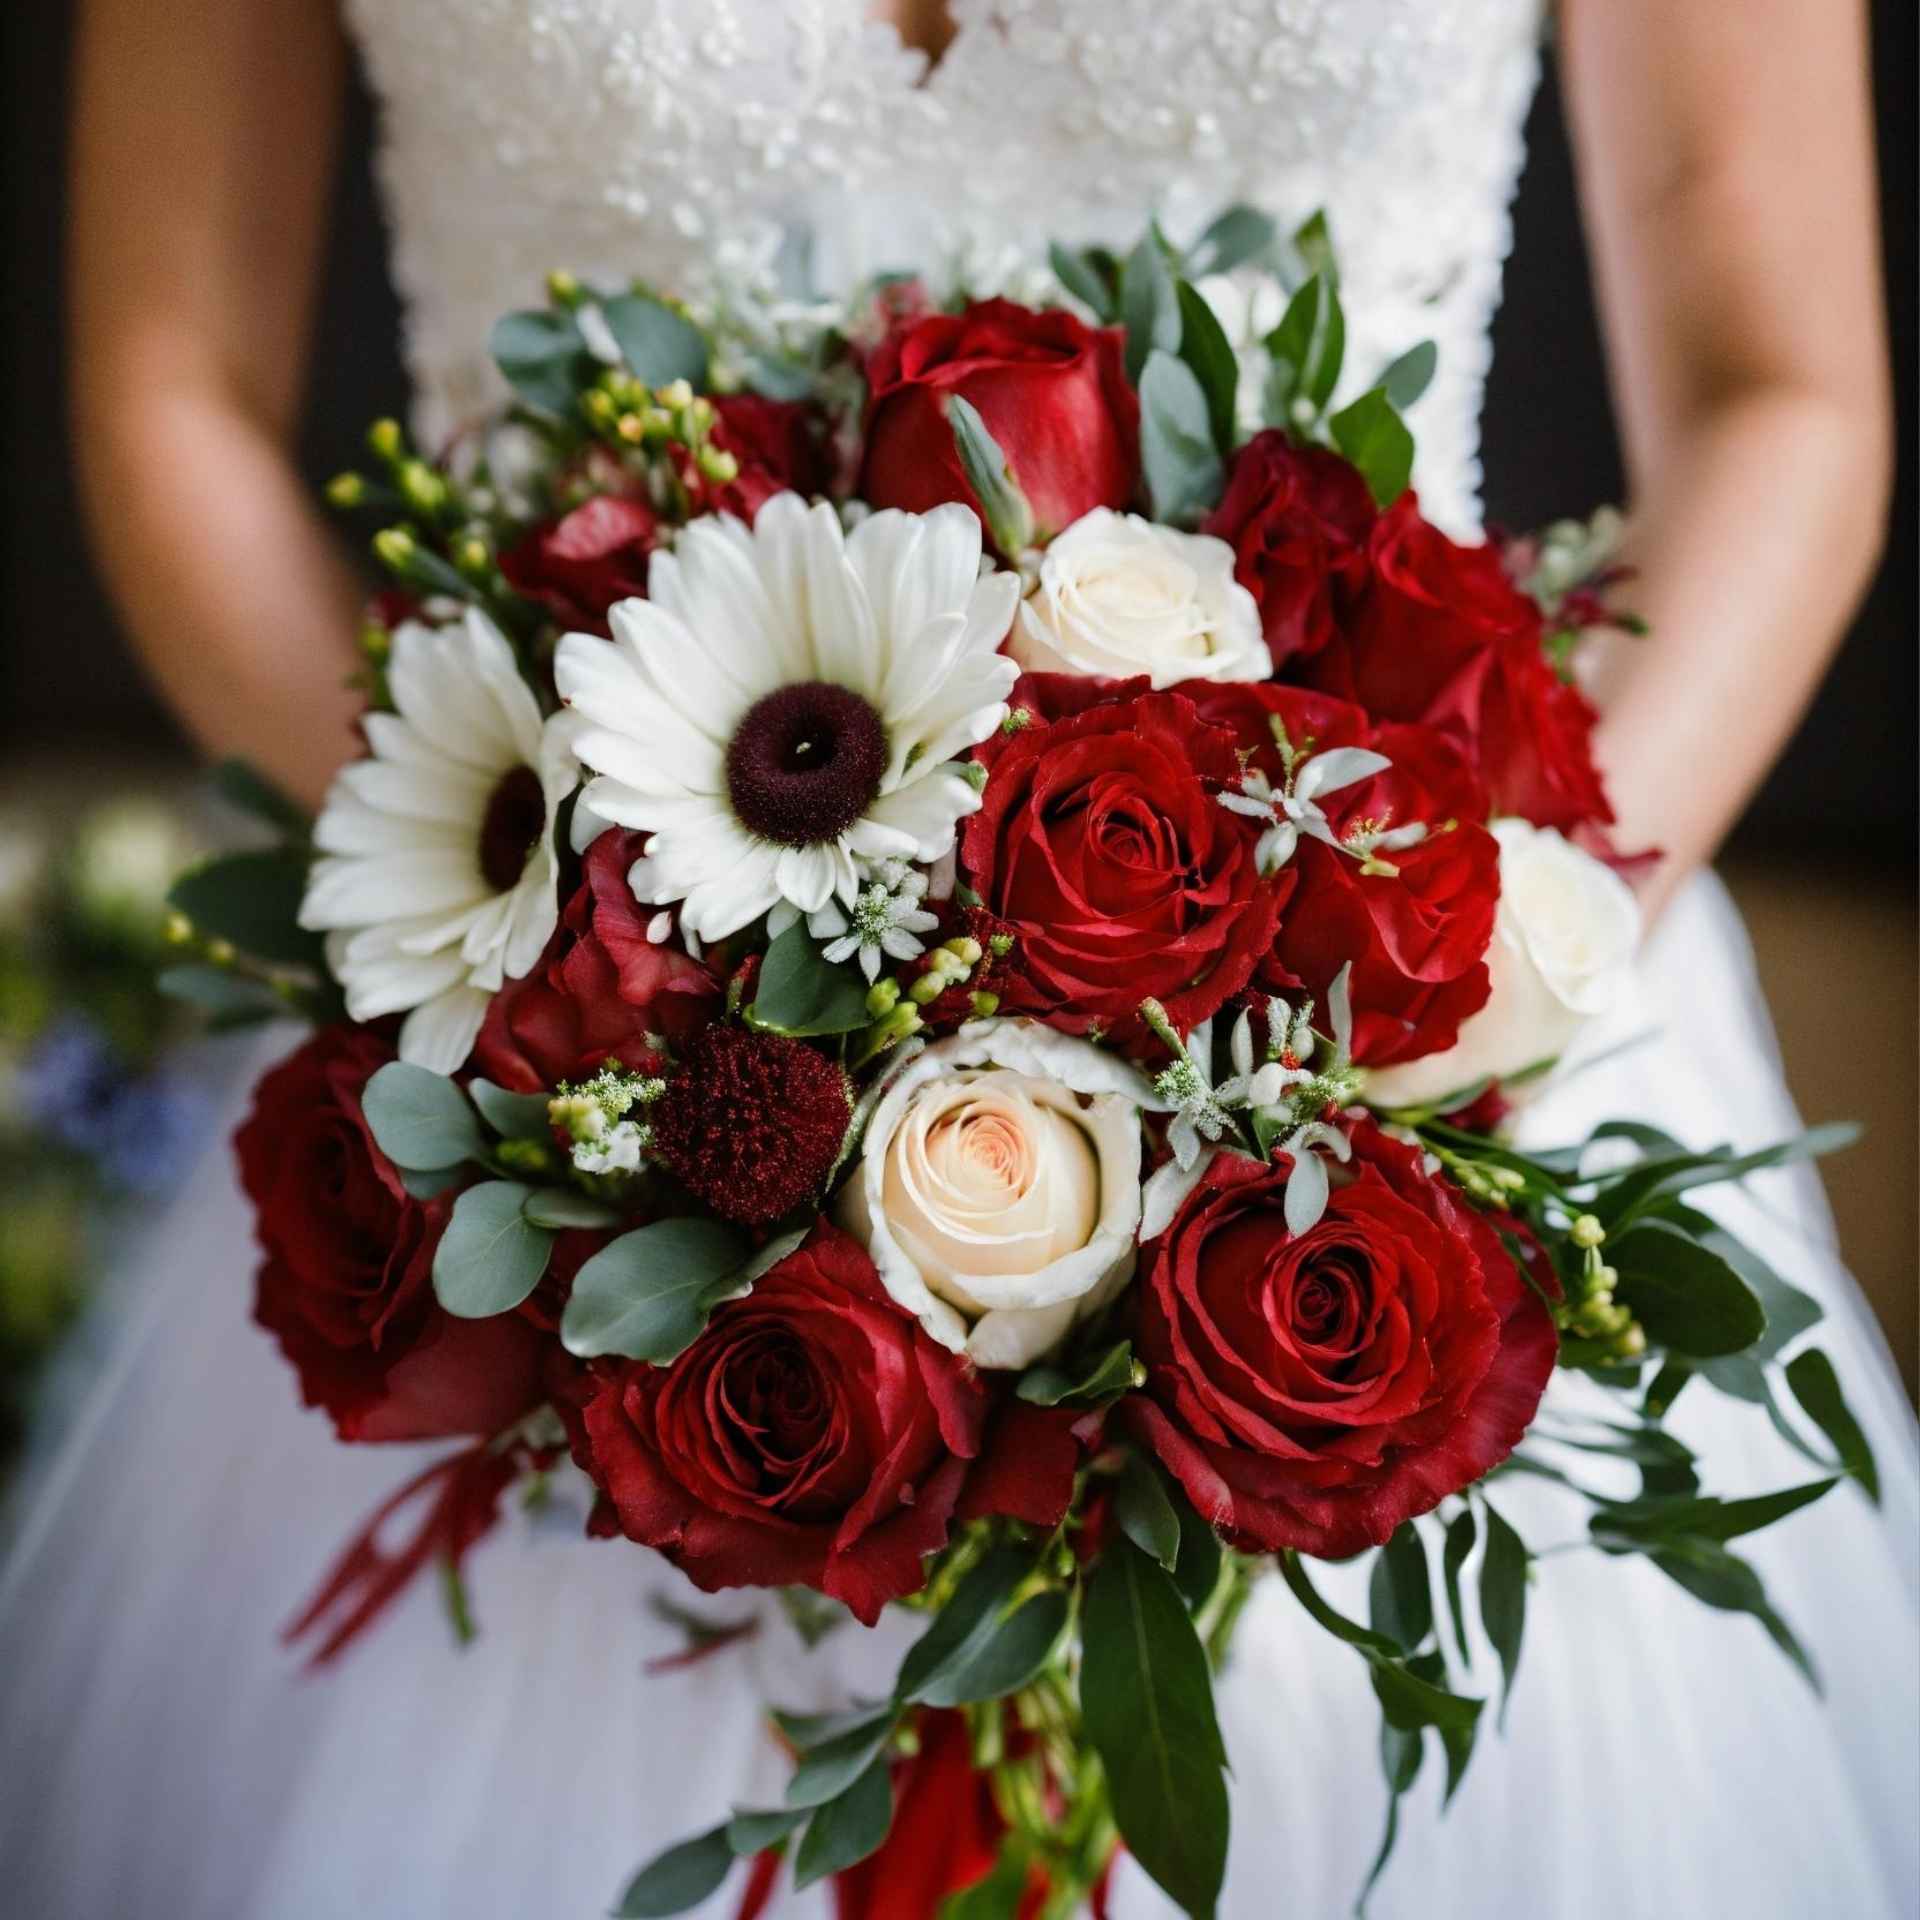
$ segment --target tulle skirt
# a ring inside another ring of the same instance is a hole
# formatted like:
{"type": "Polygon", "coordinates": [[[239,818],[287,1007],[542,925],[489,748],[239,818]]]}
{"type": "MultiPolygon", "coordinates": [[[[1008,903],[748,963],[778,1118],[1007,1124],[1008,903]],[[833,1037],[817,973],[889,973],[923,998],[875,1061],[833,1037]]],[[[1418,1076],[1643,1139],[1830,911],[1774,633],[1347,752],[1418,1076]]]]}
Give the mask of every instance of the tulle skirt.
{"type": "MultiPolygon", "coordinates": [[[[336,1447],[249,1316],[249,1226],[223,1150],[213,1152],[131,1260],[130,1307],[100,1350],[69,1431],[35,1471],[0,1583],[0,1908],[41,1920],[583,1920],[606,1912],[631,1868],[666,1843],[779,1793],[786,1767],[764,1732],[763,1701],[812,1707],[882,1685],[913,1625],[842,1630],[808,1653],[773,1609],[751,1595],[698,1596],[638,1549],[579,1537],[585,1501],[564,1488],[544,1516],[516,1514],[470,1563],[478,1640],[458,1648],[429,1579],[329,1670],[310,1674],[277,1636],[340,1542],[433,1449],[336,1447]],[[683,1644],[660,1596],[758,1630],[700,1664],[650,1675],[646,1665],[683,1644]]],[[[1865,1304],[1837,1258],[1818,1178],[1805,1168],[1769,1174],[1709,1202],[1829,1313],[1821,1334],[1880,1458],[1882,1510],[1851,1485],[1744,1546],[1823,1675],[1823,1703],[1747,1617],[1709,1612],[1644,1563],[1574,1549],[1540,1561],[1506,1738],[1487,1725],[1466,1782],[1443,1820],[1433,1764],[1403,1807],[1399,1850],[1369,1908],[1384,1920],[1576,1920],[1673,1914],[1909,1920],[1920,1906],[1920,1609],[1915,1422],[1865,1304]]],[[[1235,1783],[1227,1920],[1321,1920],[1350,1910],[1384,1819],[1375,1703],[1358,1657],[1323,1636],[1271,1580],[1248,1608],[1221,1696],[1235,1783]]],[[[1739,921],[1715,882],[1690,887],[1660,928],[1614,1035],[1659,1034],[1550,1091],[1526,1120],[1540,1140],[1574,1138],[1599,1117],[1633,1114],[1689,1140],[1757,1144],[1796,1127],[1739,921]]],[[[1672,1418],[1725,1494],[1787,1484],[1805,1473],[1763,1414],[1695,1386],[1672,1418]]],[[[1584,1514],[1545,1482],[1502,1483],[1500,1507],[1537,1551],[1579,1538],[1584,1514]]],[[[1145,1876],[1123,1861],[1113,1893],[1120,1920],[1168,1912],[1145,1876]]],[[[782,1920],[831,1911],[819,1889],[775,1901],[782,1920]]],[[[1325,1572],[1328,1594],[1358,1610],[1360,1568],[1325,1572]]]]}

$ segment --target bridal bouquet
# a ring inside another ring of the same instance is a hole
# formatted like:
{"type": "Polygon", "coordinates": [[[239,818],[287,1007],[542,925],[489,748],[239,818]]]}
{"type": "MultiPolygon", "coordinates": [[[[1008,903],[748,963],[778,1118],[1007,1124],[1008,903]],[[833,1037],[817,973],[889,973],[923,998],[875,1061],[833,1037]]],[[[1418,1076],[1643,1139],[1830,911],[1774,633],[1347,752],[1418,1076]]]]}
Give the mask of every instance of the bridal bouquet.
{"type": "Polygon", "coordinates": [[[200,959],[182,972],[231,1019],[296,1006],[320,1028],[262,1081],[237,1146],[262,1245],[256,1313],[347,1442],[459,1436],[465,1444],[397,1493],[295,1624],[328,1658],[429,1564],[469,1631],[460,1562],[518,1481],[533,1500],[567,1453],[598,1489],[591,1530],[657,1550],[702,1588],[776,1588],[809,1626],[915,1608],[926,1622],[887,1693],[827,1717],[772,1714],[795,1765],[781,1805],[737,1809],[639,1871],[617,1911],[655,1916],[698,1904],[741,1862],[754,1912],[782,1874],[835,1881],[841,1915],[1064,1916],[1095,1900],[1121,1846],[1192,1916],[1213,1912],[1227,1855],[1226,1764],[1211,1684],[1252,1581],[1270,1576],[1372,1676],[1391,1805],[1432,1752],[1457,1786],[1483,1717],[1474,1650],[1512,1687],[1528,1608],[1529,1549],[1500,1509],[1506,1475],[1550,1475],[1587,1503],[1596,1549],[1643,1556],[1710,1606],[1747,1613],[1806,1665],[1735,1540],[1873,1468],[1824,1355],[1798,1342],[1818,1310],[1691,1202],[1694,1189],[1835,1144],[1828,1133],[1742,1156],[1621,1121],[1559,1151],[1515,1147],[1503,1123],[1616,992],[1639,932],[1569,655],[1605,611],[1603,537],[1460,546],[1421,516],[1404,413],[1432,371],[1430,347],[1345,382],[1338,276],[1321,222],[1289,238],[1237,208],[1184,251],[1153,230],[1128,257],[1057,249],[1031,304],[883,282],[842,307],[710,307],[554,278],[546,308],[505,318],[492,342],[514,406],[430,462],[385,421],[335,501],[378,510],[391,586],[367,616],[365,746],[310,827],[256,786],[284,840],[190,873],[174,894],[200,959]],[[1813,1464],[1805,1483],[1759,1498],[1715,1498],[1662,1417],[1693,1381],[1761,1405],[1813,1464]],[[1313,1567],[1371,1555],[1369,1622],[1331,1606],[1313,1567]]]}

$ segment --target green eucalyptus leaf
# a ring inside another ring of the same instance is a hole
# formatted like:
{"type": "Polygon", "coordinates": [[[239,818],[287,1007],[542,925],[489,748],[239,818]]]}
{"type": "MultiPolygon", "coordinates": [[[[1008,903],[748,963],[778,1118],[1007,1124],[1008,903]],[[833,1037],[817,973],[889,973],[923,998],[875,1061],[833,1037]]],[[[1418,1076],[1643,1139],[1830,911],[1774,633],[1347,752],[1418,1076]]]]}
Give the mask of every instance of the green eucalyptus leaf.
{"type": "Polygon", "coordinates": [[[1134,1386],[1135,1363],[1131,1343],[1123,1339],[1075,1365],[1067,1367],[1042,1363],[1028,1368],[1016,1381],[1016,1397],[1039,1406],[1105,1406],[1134,1386]]]}
{"type": "Polygon", "coordinates": [[[526,1218],[536,1226],[558,1231],[575,1229],[601,1230],[622,1224],[622,1215],[615,1209],[589,1195],[573,1189],[542,1187],[533,1191],[523,1210],[526,1218]]]}
{"type": "Polygon", "coordinates": [[[1328,425],[1336,446],[1357,467],[1379,506],[1388,507],[1405,491],[1411,476],[1414,448],[1413,438],[1390,401],[1380,389],[1375,387],[1330,417],[1328,425]]]}
{"type": "Polygon", "coordinates": [[[378,1147],[397,1167],[420,1170],[444,1169],[482,1156],[485,1150],[471,1106],[457,1084],[446,1076],[403,1061],[391,1061],[379,1068],[367,1082],[361,1096],[362,1112],[378,1147]]]}
{"type": "Polygon", "coordinates": [[[1064,1589],[1050,1588],[1030,1596],[1005,1617],[990,1619],[987,1633],[946,1664],[921,1687],[918,1698],[935,1708],[960,1707],[1002,1698],[1025,1688],[1044,1670],[1058,1648],[1071,1621],[1071,1601],[1064,1589]]]}
{"type": "Polygon", "coordinates": [[[562,1343],[579,1358],[615,1353],[661,1366],[669,1363],[698,1338],[715,1306],[745,1290],[740,1274],[751,1250],[743,1233],[725,1223],[700,1217],[660,1220],[618,1237],[584,1263],[577,1274],[561,1322],[562,1343]]]}
{"type": "Polygon", "coordinates": [[[1187,251],[1184,270],[1194,278],[1225,273],[1267,254],[1277,238],[1277,226],[1271,215],[1245,203],[1235,203],[1218,215],[1187,251]]]}
{"type": "Polygon", "coordinates": [[[1344,314],[1334,286],[1325,275],[1316,273],[1294,294],[1281,321],[1264,341],[1273,366],[1268,385],[1268,411],[1275,424],[1298,426],[1318,417],[1332,394],[1344,360],[1345,332],[1344,314]]]}
{"type": "Polygon", "coordinates": [[[898,1710],[890,1704],[805,1751],[786,1791],[786,1806],[797,1809],[822,1806],[843,1794],[882,1757],[898,1723],[898,1710]]]}
{"type": "Polygon", "coordinates": [[[1038,535],[1032,509],[1003,452],[975,407],[957,392],[949,395],[945,403],[957,454],[991,540],[1003,555],[1016,556],[1033,545],[1038,535]]]}
{"type": "Polygon", "coordinates": [[[1437,348],[1433,340],[1423,340],[1395,359],[1384,371],[1376,383],[1396,409],[1403,412],[1422,396],[1430,384],[1437,366],[1437,348]]]}
{"type": "Polygon", "coordinates": [[[885,1702],[857,1702],[849,1708],[819,1713],[796,1712],[778,1708],[771,1709],[771,1717],[784,1736],[800,1753],[805,1754],[859,1728],[868,1727],[890,1711],[885,1702]]]}
{"type": "Polygon", "coordinates": [[[1651,1343],[1689,1358],[1708,1358],[1745,1351],[1761,1339],[1767,1329],[1764,1312],[1752,1289],[1724,1259],[1672,1222],[1647,1217],[1607,1244],[1606,1255],[1619,1274],[1614,1295],[1635,1314],[1651,1343]]]}
{"type": "Polygon", "coordinates": [[[827,963],[803,920],[797,920],[771,943],[761,965],[749,1018],[758,1027],[791,1035],[816,1036],[849,1032],[868,1024],[866,984],[854,969],[827,963]]]}
{"type": "Polygon", "coordinates": [[[210,778],[215,791],[230,805],[286,835],[303,840],[312,830],[312,818],[307,812],[244,759],[231,756],[213,767],[210,778]]]}
{"type": "Polygon", "coordinates": [[[1240,363],[1214,311],[1192,285],[1183,280],[1178,283],[1177,293],[1182,323],[1180,358],[1192,370],[1206,397],[1215,444],[1223,454],[1230,452],[1234,443],[1240,363]]]}
{"type": "Polygon", "coordinates": [[[1783,1618],[1772,1607],[1761,1578],[1751,1565],[1711,1539],[1670,1542],[1648,1555],[1654,1565],[1702,1603],[1720,1610],[1745,1613],[1758,1620],[1773,1641],[1802,1674],[1817,1695],[1823,1691],[1816,1668],[1783,1618]]]}
{"type": "Polygon", "coordinates": [[[552,1234],[526,1220],[522,1211],[533,1189],[514,1181],[490,1181],[471,1187],[460,1195],[434,1255],[432,1274],[435,1296],[446,1311],[460,1318],[484,1318],[511,1311],[531,1294],[545,1272],[552,1245],[552,1234]]]}
{"type": "Polygon", "coordinates": [[[1089,1588],[1082,1637],[1081,1702],[1086,1735],[1106,1770],[1115,1821],[1129,1850],[1156,1883],[1196,1920],[1211,1920],[1225,1869],[1228,1822],[1224,1753],[1215,1712],[1207,1656],[1172,1578],[1124,1538],[1115,1538],[1103,1556],[1089,1588]]]}
{"type": "Polygon", "coordinates": [[[924,1700],[926,1687],[940,1684],[948,1673],[963,1667],[990,1637],[1019,1586],[1034,1570],[1033,1555],[1010,1546],[993,1550],[965,1574],[944,1607],[935,1614],[931,1625],[904,1657],[894,1695],[902,1705],[924,1700]]]}
{"type": "Polygon", "coordinates": [[[810,1808],[788,1808],[761,1810],[736,1808],[724,1831],[731,1851],[738,1857],[751,1857],[783,1842],[808,1819],[810,1808]]]}
{"type": "Polygon", "coordinates": [[[1399,1527],[1376,1556],[1370,1582],[1370,1614],[1372,1626],[1411,1654],[1418,1649],[1433,1629],[1433,1613],[1429,1570],[1424,1544],[1415,1525],[1410,1521],[1399,1527]]]}
{"type": "Polygon", "coordinates": [[[210,964],[194,962],[168,967],[157,976],[156,985],[162,994],[194,1006],[223,1028],[284,1015],[290,1010],[264,983],[210,964]]]}
{"type": "Polygon", "coordinates": [[[496,1134],[504,1138],[546,1142],[552,1137],[552,1127],[548,1116],[549,1096],[543,1093],[527,1094],[511,1092],[484,1078],[475,1077],[468,1083],[467,1093],[482,1117],[496,1134]]]}
{"type": "Polygon", "coordinates": [[[820,1807],[808,1824],[794,1856],[794,1885],[797,1891],[851,1867],[876,1852],[886,1840],[894,1814],[890,1770],[884,1758],[877,1758],[842,1794],[820,1807]]]}
{"type": "Polygon", "coordinates": [[[635,377],[655,389],[681,378],[699,391],[706,387],[710,370],[707,339],[697,326],[661,301],[647,294],[631,293],[601,302],[601,315],[635,377]]]}
{"type": "Polygon", "coordinates": [[[438,1169],[398,1169],[399,1177],[404,1189],[411,1197],[422,1200],[433,1199],[461,1181],[465,1168],[457,1165],[438,1169]]]}
{"type": "Polygon", "coordinates": [[[541,412],[562,417],[573,415],[581,394],[597,376],[598,364],[589,350],[574,315],[568,311],[534,310],[503,315],[494,325],[489,340],[489,353],[520,399],[541,412]]]}
{"type": "MultiPolygon", "coordinates": [[[[1747,1175],[1840,1151],[1859,1138],[1860,1128],[1848,1122],[1817,1127],[1749,1153],[1735,1153],[1724,1147],[1704,1152],[1665,1152],[1601,1184],[1590,1206],[1611,1232],[1619,1232],[1644,1213],[1679,1194],[1703,1186],[1744,1179],[1747,1175]]],[[[1608,1128],[1596,1130],[1595,1139],[1607,1136],[1608,1128]]],[[[1626,1128],[1615,1125],[1614,1132],[1623,1134],[1626,1128]]]]}
{"type": "Polygon", "coordinates": [[[1840,1462],[1859,1482],[1876,1507],[1880,1500],[1880,1486],[1874,1454],[1865,1434],[1846,1401],[1832,1363],[1821,1348],[1809,1348],[1796,1355],[1785,1369],[1787,1383],[1798,1405],[1837,1449],[1840,1462]]]}
{"type": "Polygon", "coordinates": [[[1087,254],[1055,243],[1049,249],[1049,259],[1056,277],[1067,291],[1091,310],[1101,323],[1112,323],[1117,317],[1114,290],[1087,254]]]}
{"type": "Polygon", "coordinates": [[[1650,1551],[1672,1539],[1703,1540],[1720,1543],[1766,1527],[1819,1500],[1838,1483],[1837,1478],[1828,1478],[1758,1496],[1732,1500],[1710,1496],[1605,1504],[1590,1517],[1590,1530],[1597,1543],[1616,1551],[1650,1551]]]}
{"type": "Polygon", "coordinates": [[[320,935],[299,927],[298,918],[307,883],[308,861],[300,849],[285,847],[245,851],[206,861],[179,877],[168,894],[168,905],[185,916],[201,934],[226,940],[238,950],[267,963],[306,968],[318,972],[324,970],[324,944],[320,935]]]}
{"type": "Polygon", "coordinates": [[[723,1884],[734,1864],[734,1857],[724,1825],[666,1850],[641,1870],[626,1889],[614,1913],[614,1920],[655,1920],[685,1912],[704,1901],[723,1884]]]}
{"type": "Polygon", "coordinates": [[[1524,1632],[1530,1555],[1516,1531],[1487,1503],[1485,1507],[1487,1542],[1480,1578],[1481,1620],[1502,1667],[1500,1726],[1504,1727],[1518,1665],[1524,1632]]]}
{"type": "Polygon", "coordinates": [[[1140,1455],[1134,1452],[1128,1456],[1114,1490],[1114,1510],[1117,1523],[1128,1539],[1170,1572],[1178,1561],[1182,1529],[1179,1517],[1156,1470],[1140,1455]]]}
{"type": "Polygon", "coordinates": [[[1128,256],[1122,276],[1121,299],[1125,330],[1125,364],[1128,380],[1139,386],[1150,356],[1156,352],[1175,355],[1181,341],[1181,318],[1174,278],[1158,233],[1148,232],[1128,256]]]}
{"type": "Polygon", "coordinates": [[[1463,1666],[1471,1666],[1472,1658],[1467,1631],[1461,1582],[1464,1568],[1476,1542],[1478,1528],[1472,1506],[1464,1506],[1447,1528],[1443,1552],[1443,1581],[1457,1649],[1463,1666]]]}
{"type": "Polygon", "coordinates": [[[1150,355],[1140,381],[1142,462],[1155,518],[1172,524],[1195,520],[1219,500],[1225,468],[1214,443],[1207,398],[1191,368],[1171,353],[1157,350],[1150,355]]]}

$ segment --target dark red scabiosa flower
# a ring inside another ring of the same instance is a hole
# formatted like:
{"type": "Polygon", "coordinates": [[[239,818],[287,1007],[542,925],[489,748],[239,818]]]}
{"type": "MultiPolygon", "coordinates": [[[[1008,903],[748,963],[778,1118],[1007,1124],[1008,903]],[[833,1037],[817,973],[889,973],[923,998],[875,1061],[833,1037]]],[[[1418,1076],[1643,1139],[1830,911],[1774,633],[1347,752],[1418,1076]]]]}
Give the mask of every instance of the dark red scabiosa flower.
{"type": "Polygon", "coordinates": [[[611,1061],[637,1071],[651,1068],[650,1034],[678,1045],[703,1028],[719,1010],[722,992],[708,969],[675,947],[653,941],[648,932],[659,911],[635,900],[628,877],[645,835],[611,828],[594,840],[585,857],[582,878],[539,961],[523,979],[506,981],[490,1003],[471,1061],[476,1072],[515,1092],[535,1092],[588,1079],[611,1061]]]}
{"type": "MultiPolygon", "coordinates": [[[[945,1545],[951,1526],[979,1506],[967,1501],[968,1483],[995,1433],[992,1396],[972,1366],[937,1342],[889,1297],[863,1248],[824,1220],[802,1246],[763,1275],[748,1295],[719,1307],[703,1334],[669,1367],[616,1363],[594,1377],[578,1421],[580,1462],[601,1487],[626,1536],[663,1552],[702,1589],[803,1584],[839,1600],[868,1625],[888,1603],[922,1587],[924,1557],[945,1545]]],[[[1055,1422],[1037,1430],[1047,1445],[1036,1453],[1033,1431],[1011,1426],[1002,1444],[1033,1469],[1019,1511],[1038,1525],[1054,1525],[1070,1497],[1076,1448],[1069,1427],[1055,1422]],[[1057,1503],[1037,1505],[1037,1489],[1057,1503]]],[[[982,1484],[1008,1484],[1004,1468],[982,1484]]]]}
{"type": "Polygon", "coordinates": [[[1255,599],[1276,672],[1289,660],[1317,654],[1333,639],[1341,598],[1361,585],[1367,572],[1367,543],[1377,512],[1367,485],[1350,462],[1328,449],[1297,445],[1283,432],[1271,429],[1255,435],[1235,456],[1224,496],[1201,530],[1226,541],[1236,552],[1236,577],[1255,599]]]}
{"type": "Polygon", "coordinates": [[[1138,1350],[1149,1371],[1145,1390],[1122,1403],[1121,1415],[1231,1543],[1250,1552],[1292,1549],[1336,1559],[1385,1542],[1399,1526],[1480,1478],[1507,1457],[1527,1430],[1557,1359],[1557,1337],[1548,1307],[1508,1254],[1497,1229],[1442,1178],[1424,1172],[1421,1153],[1365,1121],[1354,1130],[1351,1178],[1336,1186],[1318,1224],[1295,1236],[1283,1215],[1290,1157],[1268,1164],[1221,1153],[1146,1257],[1139,1292],[1138,1350]]]}
{"type": "Polygon", "coordinates": [[[815,1194],[839,1155],[851,1116],[850,1088],[842,1067],[803,1040],[715,1023],[696,1036],[683,1051],[667,1092],[650,1114],[653,1130],[652,1152],[694,1196],[724,1218],[751,1226],[775,1221],[815,1194]]]}
{"type": "Polygon", "coordinates": [[[994,921],[1014,931],[1002,1010],[1037,1015],[1070,1032],[1098,1029],[1124,1046],[1144,1040],[1139,1003],[1155,996],[1182,1031],[1210,1015],[1243,986],[1271,940],[1287,876],[1276,885],[1257,875],[1250,824],[1220,805],[1217,796],[1241,771],[1233,734],[1207,722],[1182,692],[1150,693],[1144,680],[1116,684],[1044,673],[1023,677],[1010,699],[1030,723],[976,750],[988,771],[982,806],[963,829],[962,870],[994,921]]]}
{"type": "Polygon", "coordinates": [[[1369,540],[1367,581],[1352,601],[1335,641],[1302,669],[1311,684],[1362,704],[1377,720],[1425,723],[1443,729],[1465,752],[1488,789],[1494,811],[1566,830],[1609,823],[1613,817],[1591,754],[1594,709],[1578,689],[1561,681],[1543,653],[1543,619],[1538,606],[1510,582],[1492,545],[1458,545],[1425,521],[1410,493],[1380,517],[1369,540]]]}
{"type": "Polygon", "coordinates": [[[298,1370],[304,1402],[327,1409],[342,1440],[367,1441],[496,1434],[539,1399],[540,1334],[518,1315],[467,1321],[445,1314],[434,1298],[431,1275],[434,1253],[451,1212],[451,1198],[416,1201],[372,1138],[360,1104],[366,1081],[393,1057],[390,1047],[368,1027],[325,1027],[262,1079],[235,1143],[243,1186],[256,1211],[256,1235],[265,1257],[258,1276],[255,1316],[298,1370]]]}
{"type": "Polygon", "coordinates": [[[619,600],[645,596],[650,557],[661,541],[660,517],[646,503],[616,494],[593,497],[558,518],[541,523],[499,556],[500,571],[517,594],[543,607],[564,629],[609,635],[608,610],[619,600]]]}

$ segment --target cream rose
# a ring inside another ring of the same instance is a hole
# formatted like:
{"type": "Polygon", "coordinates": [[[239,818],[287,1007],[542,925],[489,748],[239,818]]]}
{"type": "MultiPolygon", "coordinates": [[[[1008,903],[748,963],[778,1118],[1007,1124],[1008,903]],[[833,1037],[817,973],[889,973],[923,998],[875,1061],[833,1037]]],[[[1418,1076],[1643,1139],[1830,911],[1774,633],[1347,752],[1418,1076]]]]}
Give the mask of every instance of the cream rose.
{"type": "Polygon", "coordinates": [[[1492,992],[1485,1006],[1464,1023],[1453,1048],[1369,1075],[1364,1098],[1377,1107],[1422,1105],[1490,1078],[1504,1078],[1560,1056],[1586,1021],[1612,1008],[1626,983],[1640,934],[1640,914],[1632,892],[1613,870],[1551,830],[1505,819],[1492,827],[1500,846],[1500,905],[1488,958],[1492,992]]]}
{"type": "Polygon", "coordinates": [[[1152,1102],[1151,1087],[1137,1069],[1091,1045],[1025,1021],[978,1022],[915,1055],[886,1087],[867,1127],[860,1160],[836,1204],[842,1224],[865,1243],[886,1289],[943,1344],[991,1368],[1021,1368],[1052,1349],[1077,1320],[1109,1302],[1131,1276],[1140,1211],[1141,1107],[1152,1102]]]}
{"type": "Polygon", "coordinates": [[[1051,542],[1042,556],[1037,586],[1021,605],[1007,649],[1028,670],[1123,678],[1146,675],[1157,690],[1188,679],[1231,681],[1266,679],[1273,669],[1255,601],[1234,578],[1234,551],[1225,541],[1157,525],[1141,517],[1099,508],[1081,518],[1051,542]]]}

